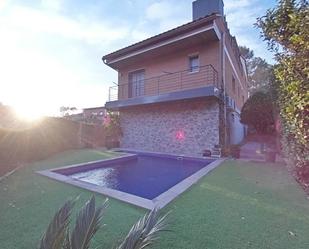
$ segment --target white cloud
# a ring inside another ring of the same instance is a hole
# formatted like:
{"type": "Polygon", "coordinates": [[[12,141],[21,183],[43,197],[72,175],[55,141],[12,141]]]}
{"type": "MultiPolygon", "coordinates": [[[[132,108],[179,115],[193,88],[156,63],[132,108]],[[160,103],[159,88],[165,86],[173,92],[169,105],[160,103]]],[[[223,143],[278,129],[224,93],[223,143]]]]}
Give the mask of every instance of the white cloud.
{"type": "Polygon", "coordinates": [[[169,18],[173,17],[175,13],[175,9],[173,5],[169,2],[164,1],[166,2],[160,1],[162,2],[156,2],[150,5],[146,10],[146,18],[148,18],[150,20],[160,20],[169,18]]]}
{"type": "Polygon", "coordinates": [[[108,49],[114,42],[127,36],[129,28],[114,27],[107,22],[91,20],[79,17],[71,18],[58,14],[54,8],[51,12],[49,8],[38,9],[16,5],[13,5],[0,15],[0,66],[1,70],[0,79],[0,102],[23,108],[43,108],[45,113],[54,114],[58,111],[59,106],[64,105],[82,107],[89,107],[104,104],[108,96],[108,84],[115,76],[105,68],[100,60],[104,49],[108,49]],[[72,44],[70,48],[64,49],[68,44],[72,44]],[[63,47],[62,41],[67,45],[63,47]]]}
{"type": "Polygon", "coordinates": [[[62,0],[41,0],[41,3],[42,7],[48,9],[48,10],[59,11],[61,10],[63,6],[63,2],[65,1],[62,0]]]}
{"type": "Polygon", "coordinates": [[[9,1],[10,0],[0,0],[0,11],[6,7],[8,5],[9,1]]]}
{"type": "Polygon", "coordinates": [[[95,21],[89,21],[85,19],[73,19],[54,13],[52,13],[46,10],[41,10],[19,6],[14,6],[7,16],[0,17],[0,21],[12,29],[15,29],[19,32],[30,32],[33,34],[38,34],[47,33],[60,36],[66,38],[80,40],[92,45],[101,43],[103,45],[125,37],[129,31],[125,28],[114,28],[111,24],[95,21]]]}
{"type": "Polygon", "coordinates": [[[231,34],[235,36],[239,45],[247,46],[254,51],[255,55],[264,58],[266,58],[269,63],[273,63],[273,61],[271,53],[267,51],[266,43],[262,42],[259,36],[259,31],[255,30],[254,23],[256,23],[257,17],[261,16],[265,11],[265,6],[261,6],[258,1],[254,0],[225,0],[225,10],[227,22],[230,29],[231,34]]]}
{"type": "Polygon", "coordinates": [[[254,0],[225,0],[224,3],[224,7],[227,12],[234,9],[237,9],[245,7],[252,6],[252,4],[256,1],[254,0]]]}
{"type": "Polygon", "coordinates": [[[254,27],[254,23],[256,22],[256,18],[260,15],[258,14],[261,13],[261,8],[257,7],[256,8],[250,9],[244,9],[231,12],[228,14],[226,16],[229,27],[232,27],[232,29],[246,29],[247,33],[249,31],[251,34],[251,29],[255,28],[254,27]]]}
{"type": "Polygon", "coordinates": [[[137,42],[145,39],[150,37],[152,35],[149,32],[138,29],[133,29],[130,35],[133,41],[133,42],[137,42]]]}
{"type": "MultiPolygon", "coordinates": [[[[191,20],[191,11],[187,11],[188,3],[184,2],[180,2],[176,4],[175,3],[170,1],[165,0],[163,1],[156,2],[150,5],[146,8],[145,16],[148,21],[156,23],[159,28],[161,32],[181,25],[191,20]]],[[[191,7],[191,2],[190,5],[191,7]]]]}
{"type": "Polygon", "coordinates": [[[42,113],[56,114],[59,107],[63,105],[68,106],[75,106],[79,108],[100,105],[104,105],[108,92],[108,86],[104,82],[98,81],[99,76],[103,79],[103,75],[94,75],[82,71],[78,71],[66,66],[60,61],[52,57],[37,51],[30,49],[21,48],[17,47],[12,44],[9,50],[1,46],[0,53],[1,53],[0,64],[1,71],[0,78],[0,98],[3,103],[7,103],[19,109],[43,109],[42,113]],[[11,52],[14,48],[14,53],[11,52]]]}
{"type": "Polygon", "coordinates": [[[250,32],[251,34],[250,29],[252,29],[257,17],[262,13],[263,13],[261,7],[257,4],[256,0],[226,0],[225,3],[225,11],[228,24],[231,29],[235,31],[245,29],[250,32]]]}

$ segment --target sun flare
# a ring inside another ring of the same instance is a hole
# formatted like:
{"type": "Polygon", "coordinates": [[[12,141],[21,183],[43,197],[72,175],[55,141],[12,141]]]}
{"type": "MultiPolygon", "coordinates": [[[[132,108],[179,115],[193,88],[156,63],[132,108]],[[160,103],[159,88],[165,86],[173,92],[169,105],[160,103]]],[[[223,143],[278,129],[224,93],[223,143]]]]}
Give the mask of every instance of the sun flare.
{"type": "Polygon", "coordinates": [[[37,121],[43,118],[44,116],[44,110],[40,110],[42,109],[36,107],[36,108],[24,106],[25,107],[18,106],[16,107],[14,107],[15,112],[18,118],[20,118],[20,119],[28,122],[32,122],[37,121]]]}

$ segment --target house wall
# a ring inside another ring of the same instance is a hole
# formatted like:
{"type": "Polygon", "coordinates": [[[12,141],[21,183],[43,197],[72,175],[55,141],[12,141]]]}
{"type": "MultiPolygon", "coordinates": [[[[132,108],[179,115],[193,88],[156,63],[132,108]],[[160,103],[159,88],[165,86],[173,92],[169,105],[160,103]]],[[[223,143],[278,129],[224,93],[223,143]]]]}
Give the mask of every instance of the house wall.
{"type": "Polygon", "coordinates": [[[227,95],[234,99],[236,104],[237,109],[240,111],[244,103],[247,99],[247,91],[244,86],[245,82],[242,83],[244,84],[240,84],[240,82],[237,78],[237,77],[227,56],[225,56],[225,71],[226,91],[227,95]],[[232,85],[233,77],[235,80],[235,89],[233,89],[233,83],[232,85]]]}
{"type": "Polygon", "coordinates": [[[88,108],[90,109],[84,109],[83,112],[84,116],[87,118],[94,116],[99,116],[104,117],[106,114],[106,109],[104,108],[90,108],[92,109],[88,108]]]}
{"type": "Polygon", "coordinates": [[[216,24],[220,30],[220,31],[225,33],[224,42],[224,51],[223,55],[224,61],[224,72],[226,88],[226,93],[235,100],[237,109],[240,111],[244,103],[248,98],[248,88],[246,74],[246,70],[243,65],[241,61],[239,61],[237,57],[240,56],[236,52],[232,45],[233,43],[233,37],[230,35],[226,25],[223,18],[217,18],[215,21],[216,24]],[[232,84],[232,80],[233,76],[235,79],[235,92],[233,91],[232,84]]]}
{"type": "Polygon", "coordinates": [[[238,144],[242,142],[246,134],[246,129],[244,125],[240,123],[240,115],[236,112],[230,112],[228,115],[228,119],[230,131],[230,144],[238,144]]]}
{"type": "Polygon", "coordinates": [[[121,142],[121,147],[140,150],[180,154],[196,156],[201,156],[204,149],[212,149],[215,145],[219,144],[219,108],[217,100],[213,99],[209,100],[203,99],[177,102],[134,107],[120,111],[120,119],[123,135],[121,142]]]}
{"type": "Polygon", "coordinates": [[[241,97],[243,96],[247,96],[246,94],[246,90],[242,89],[240,84],[231,65],[226,55],[225,57],[225,73],[226,87],[226,91],[228,95],[229,96],[235,100],[235,105],[238,110],[234,110],[228,109],[227,116],[227,120],[228,124],[227,124],[229,132],[229,136],[228,134],[230,144],[238,144],[243,141],[244,138],[246,134],[245,133],[245,126],[241,123],[240,122],[240,114],[239,112],[247,98],[248,97],[241,97]],[[233,89],[232,82],[233,76],[235,80],[235,90],[233,89]]]}
{"type": "MultiPolygon", "coordinates": [[[[226,89],[226,93],[235,100],[237,109],[240,111],[245,101],[247,100],[248,96],[247,82],[242,78],[245,77],[240,74],[240,73],[233,69],[232,65],[227,55],[225,54],[224,58],[225,62],[225,73],[226,89]],[[235,80],[235,91],[234,91],[232,83],[232,82],[233,77],[235,80]]],[[[238,67],[238,65],[234,63],[234,68],[238,67]]]]}
{"type": "MultiPolygon", "coordinates": [[[[193,73],[187,72],[177,75],[170,76],[166,73],[171,73],[189,69],[188,56],[195,54],[199,54],[200,62],[201,66],[210,64],[215,68],[218,73],[218,84],[221,78],[220,53],[220,41],[209,41],[201,44],[192,43],[194,44],[190,47],[183,49],[175,50],[178,52],[170,52],[171,48],[161,55],[157,57],[131,63],[129,66],[118,69],[119,94],[119,99],[124,99],[128,98],[128,77],[129,73],[141,69],[145,69],[145,95],[153,95],[185,89],[196,88],[212,84],[214,82],[201,80],[206,77],[206,72],[193,73]],[[181,79],[184,83],[180,89],[179,83],[181,79]],[[161,75],[160,79],[156,78],[161,75]],[[160,81],[159,87],[158,80],[160,81]]],[[[231,45],[234,44],[233,38],[229,33],[225,24],[223,18],[217,18],[215,22],[221,32],[225,32],[224,47],[224,71],[226,87],[226,93],[235,100],[237,109],[241,110],[242,106],[248,97],[248,89],[246,76],[246,72],[242,64],[238,59],[238,55],[235,48],[231,45]],[[236,84],[234,93],[232,87],[232,80],[234,77],[236,84]]],[[[179,47],[179,44],[174,45],[179,47]]]]}
{"type": "Polygon", "coordinates": [[[120,86],[119,89],[119,99],[123,99],[128,98],[128,76],[130,72],[142,69],[145,69],[145,95],[156,95],[158,91],[158,76],[161,76],[159,88],[160,93],[169,92],[180,90],[180,81],[182,81],[181,89],[187,89],[196,88],[208,85],[213,85],[212,79],[206,80],[206,77],[210,77],[209,72],[202,68],[198,73],[183,72],[182,74],[176,74],[172,76],[168,74],[189,69],[189,56],[195,54],[199,54],[200,66],[208,65],[211,64],[218,72],[219,66],[219,58],[218,54],[219,48],[219,42],[216,41],[206,43],[189,47],[172,53],[168,51],[160,56],[139,62],[133,63],[129,66],[118,70],[118,81],[120,86]]]}

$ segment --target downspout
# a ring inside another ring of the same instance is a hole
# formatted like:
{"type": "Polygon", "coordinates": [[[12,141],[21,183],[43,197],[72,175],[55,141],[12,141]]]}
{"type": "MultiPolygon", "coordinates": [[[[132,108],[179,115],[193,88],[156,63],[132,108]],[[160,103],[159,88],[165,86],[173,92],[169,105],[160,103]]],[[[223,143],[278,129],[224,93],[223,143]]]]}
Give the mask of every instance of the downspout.
{"type": "Polygon", "coordinates": [[[223,81],[223,94],[224,100],[223,98],[224,119],[224,145],[226,146],[228,145],[228,141],[227,141],[228,136],[227,131],[228,133],[227,124],[227,113],[226,96],[226,85],[225,62],[225,32],[223,32],[222,35],[222,57],[223,81]]]}
{"type": "Polygon", "coordinates": [[[220,131],[221,132],[220,137],[220,145],[222,149],[226,147],[227,143],[227,118],[226,113],[227,115],[226,102],[226,87],[225,66],[225,53],[224,49],[225,43],[225,31],[221,32],[220,47],[220,61],[221,81],[221,95],[222,97],[219,109],[220,114],[219,115],[221,120],[219,121],[221,126],[220,131]]]}

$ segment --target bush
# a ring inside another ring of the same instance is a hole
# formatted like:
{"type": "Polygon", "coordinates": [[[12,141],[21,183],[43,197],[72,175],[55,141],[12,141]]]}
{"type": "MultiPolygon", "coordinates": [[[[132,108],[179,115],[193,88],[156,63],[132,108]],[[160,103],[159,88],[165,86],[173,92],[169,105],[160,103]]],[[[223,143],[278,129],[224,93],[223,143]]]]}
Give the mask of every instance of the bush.
{"type": "Polygon", "coordinates": [[[118,113],[109,112],[107,117],[108,117],[105,122],[104,129],[105,127],[106,141],[106,145],[108,149],[113,148],[119,147],[120,145],[120,139],[122,135],[122,131],[120,121],[120,117],[118,113]]]}
{"type": "MultiPolygon", "coordinates": [[[[92,197],[79,212],[77,216],[75,225],[71,231],[70,230],[69,221],[72,211],[74,205],[74,201],[67,201],[56,213],[49,225],[40,242],[39,249],[88,249],[94,236],[101,226],[101,221],[105,213],[107,206],[107,199],[98,209],[95,204],[95,197],[92,197]]],[[[120,245],[114,248],[119,249],[142,249],[150,246],[157,240],[159,232],[164,231],[166,226],[166,215],[160,218],[158,209],[153,209],[153,210],[140,219],[131,229],[128,234],[120,245]]]]}
{"type": "Polygon", "coordinates": [[[257,92],[251,96],[245,103],[242,108],[240,117],[243,124],[249,125],[253,126],[258,133],[263,134],[268,133],[270,126],[274,125],[273,101],[270,95],[266,93],[262,92],[257,92]]]}
{"type": "Polygon", "coordinates": [[[291,166],[295,167],[296,173],[299,177],[300,183],[309,184],[309,165],[309,145],[308,141],[309,135],[309,86],[308,82],[309,74],[309,6],[308,1],[303,1],[281,0],[275,8],[267,11],[266,15],[258,19],[257,25],[262,31],[262,35],[269,45],[269,49],[276,53],[276,59],[278,64],[275,67],[275,72],[276,81],[274,86],[278,100],[277,103],[280,113],[282,129],[282,147],[286,157],[289,159],[291,166]]]}

